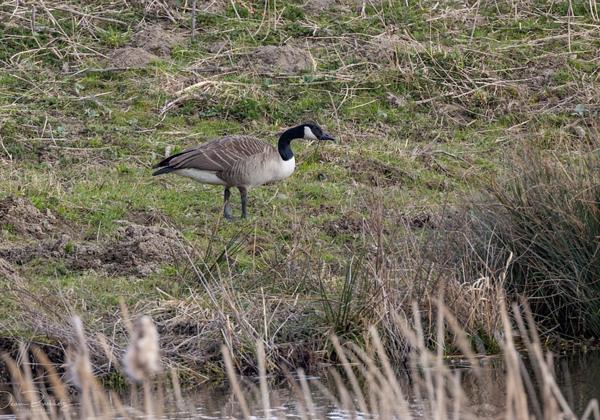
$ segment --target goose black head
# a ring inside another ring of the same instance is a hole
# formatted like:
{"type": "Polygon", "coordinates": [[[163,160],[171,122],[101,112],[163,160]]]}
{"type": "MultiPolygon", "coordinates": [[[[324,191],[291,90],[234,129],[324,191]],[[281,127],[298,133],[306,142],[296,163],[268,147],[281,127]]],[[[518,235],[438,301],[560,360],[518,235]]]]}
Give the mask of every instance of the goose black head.
{"type": "Polygon", "coordinates": [[[322,130],[322,129],[318,124],[314,123],[303,123],[304,134],[303,139],[320,140],[326,140],[335,141],[335,139],[330,135],[322,130]]]}

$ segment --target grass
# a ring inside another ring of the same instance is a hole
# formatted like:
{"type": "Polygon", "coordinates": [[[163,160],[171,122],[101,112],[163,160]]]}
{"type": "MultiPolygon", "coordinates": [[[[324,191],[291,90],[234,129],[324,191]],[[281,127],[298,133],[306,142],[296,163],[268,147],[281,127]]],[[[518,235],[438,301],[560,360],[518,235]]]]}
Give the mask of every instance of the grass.
{"type": "MultiPolygon", "coordinates": [[[[556,302],[542,299],[553,291],[529,283],[533,267],[538,277],[548,271],[548,264],[526,254],[536,239],[511,230],[516,226],[504,214],[512,208],[523,221],[532,215],[522,211],[520,192],[538,180],[496,182],[496,198],[505,208],[491,217],[502,216],[504,230],[494,243],[502,251],[488,255],[485,246],[476,257],[467,250],[473,244],[488,244],[489,230],[476,237],[444,221],[493,185],[492,179],[503,180],[517,168],[527,176],[526,165],[544,168],[543,162],[526,162],[525,168],[512,158],[525,145],[540,153],[574,160],[598,136],[597,15],[587,2],[574,2],[572,11],[550,1],[439,4],[427,1],[408,5],[402,1],[369,2],[363,9],[352,2],[338,1],[331,8],[317,12],[298,2],[215,4],[216,9],[198,11],[194,41],[190,40],[191,2],[141,2],[125,9],[111,1],[93,3],[48,0],[34,10],[31,5],[9,0],[0,6],[0,201],[19,197],[38,210],[18,213],[25,204],[0,210],[0,284],[10,292],[0,297],[1,338],[63,345],[73,338],[65,328],[70,314],[88,312],[85,322],[91,331],[110,337],[115,348],[125,348],[123,319],[118,315],[117,300],[122,295],[134,314],[150,313],[170,343],[165,355],[188,381],[220,380],[227,370],[217,343],[226,342],[239,372],[256,372],[256,340],[262,340],[272,370],[301,367],[310,372],[336,354],[326,336],[332,333],[366,346],[370,327],[375,326],[390,359],[397,364],[406,360],[410,346],[397,323],[397,316],[412,313],[411,301],[418,301],[424,339],[430,345],[436,342],[434,299],[442,292],[475,347],[494,353],[500,348],[500,305],[517,294],[542,297],[541,304],[529,302],[545,334],[566,317],[547,310],[556,302]],[[293,144],[299,168],[289,181],[252,190],[249,222],[225,223],[221,219],[221,190],[174,177],[151,178],[150,166],[169,153],[219,136],[246,132],[273,142],[282,129],[308,119],[316,120],[339,139],[338,145],[293,144]],[[135,35],[146,25],[177,35],[177,43],[162,43],[156,57],[143,67],[114,62],[113,51],[135,46],[135,35]],[[253,49],[269,45],[297,47],[295,60],[306,64],[304,71],[288,72],[257,59],[253,49]],[[456,234],[470,239],[456,253],[451,243],[456,234]],[[521,240],[513,248],[505,246],[515,235],[521,240]]],[[[574,201],[569,194],[593,173],[560,177],[560,171],[543,183],[543,197],[560,190],[563,201],[547,209],[580,202],[584,217],[594,218],[589,201],[574,201]]],[[[595,284],[584,258],[575,276],[563,272],[569,284],[595,284]]],[[[536,233],[545,233],[553,264],[571,255],[560,251],[550,232],[538,223],[536,233]]],[[[108,376],[108,362],[99,344],[93,346],[92,357],[108,376]]],[[[564,325],[563,333],[573,336],[597,331],[597,327],[564,325]]],[[[561,292],[560,307],[569,312],[574,298],[561,292]]],[[[575,316],[580,321],[595,307],[579,305],[575,316]]],[[[554,226],[568,229],[563,219],[554,226]]]]}

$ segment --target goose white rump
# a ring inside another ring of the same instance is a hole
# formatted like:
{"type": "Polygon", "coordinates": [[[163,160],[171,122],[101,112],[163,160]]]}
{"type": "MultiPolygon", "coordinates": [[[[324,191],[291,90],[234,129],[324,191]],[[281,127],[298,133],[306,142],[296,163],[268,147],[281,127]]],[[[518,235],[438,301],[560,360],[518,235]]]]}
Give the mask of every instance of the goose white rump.
{"type": "Polygon", "coordinates": [[[226,185],[225,181],[217,176],[216,173],[217,172],[191,168],[184,169],[179,169],[173,172],[179,175],[187,177],[195,180],[201,183],[215,185],[226,185]]]}

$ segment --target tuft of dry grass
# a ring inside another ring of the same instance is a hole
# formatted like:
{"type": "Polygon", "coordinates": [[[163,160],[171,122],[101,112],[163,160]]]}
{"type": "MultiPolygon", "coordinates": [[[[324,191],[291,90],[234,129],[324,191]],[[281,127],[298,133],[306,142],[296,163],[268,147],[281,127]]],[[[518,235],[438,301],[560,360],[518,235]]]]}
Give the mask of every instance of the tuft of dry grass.
{"type": "Polygon", "coordinates": [[[526,298],[537,321],[547,329],[569,336],[596,336],[600,331],[600,291],[598,284],[600,261],[598,238],[600,234],[600,163],[597,147],[583,147],[577,156],[564,157],[527,148],[511,162],[511,174],[493,184],[487,200],[473,207],[472,222],[475,230],[471,239],[481,255],[488,255],[488,265],[492,271],[502,269],[502,260],[510,256],[511,262],[508,272],[500,285],[511,296],[521,296],[526,298]]]}
{"type": "MultiPolygon", "coordinates": [[[[477,419],[483,415],[516,419],[545,418],[577,418],[555,381],[552,354],[544,352],[531,314],[526,306],[524,310],[513,304],[511,311],[502,306],[500,315],[505,333],[501,342],[505,376],[500,394],[505,400],[496,405],[484,404],[467,392],[458,372],[450,367],[445,356],[441,339],[435,349],[431,349],[420,324],[410,325],[406,318],[398,318],[398,327],[410,347],[408,371],[403,373],[395,368],[376,328],[369,329],[367,350],[352,342],[330,337],[339,362],[329,371],[334,385],[320,384],[310,392],[306,377],[301,370],[296,376],[287,376],[288,386],[293,392],[297,413],[303,418],[322,418],[312,400],[324,398],[348,417],[371,416],[384,419],[401,418],[452,418],[477,419]],[[531,369],[524,368],[523,354],[516,349],[515,338],[517,334],[525,344],[531,369]],[[401,378],[405,373],[411,379],[407,382],[401,378]]],[[[117,395],[101,388],[89,368],[91,362],[85,340],[76,343],[79,358],[71,360],[68,367],[78,378],[78,393],[69,394],[68,385],[60,379],[55,367],[39,349],[32,351],[36,361],[46,374],[33,376],[25,357],[16,361],[4,355],[13,380],[11,407],[19,418],[44,419],[83,417],[107,418],[117,416],[130,417],[170,415],[177,410],[180,416],[188,405],[182,396],[177,375],[172,372],[169,383],[165,378],[151,382],[149,375],[144,378],[144,403],[136,403],[135,383],[130,384],[133,394],[130,405],[125,405],[117,395]],[[174,406],[166,406],[164,398],[174,394],[174,406]]],[[[270,372],[266,362],[265,346],[258,341],[255,357],[260,367],[257,386],[240,377],[228,347],[222,347],[231,394],[238,404],[232,415],[248,419],[260,415],[277,417],[283,413],[271,410],[275,403],[271,399],[267,378],[270,372]]],[[[465,332],[460,329],[446,306],[439,300],[437,304],[436,337],[443,337],[448,326],[452,329],[475,377],[482,387],[487,386],[480,363],[470,352],[465,332]]],[[[598,400],[591,400],[582,415],[581,419],[600,419],[598,400]]],[[[82,333],[80,321],[74,322],[76,336],[82,333]]],[[[418,306],[413,304],[414,319],[420,318],[418,306]]],[[[28,352],[23,347],[22,357],[28,352]]]]}

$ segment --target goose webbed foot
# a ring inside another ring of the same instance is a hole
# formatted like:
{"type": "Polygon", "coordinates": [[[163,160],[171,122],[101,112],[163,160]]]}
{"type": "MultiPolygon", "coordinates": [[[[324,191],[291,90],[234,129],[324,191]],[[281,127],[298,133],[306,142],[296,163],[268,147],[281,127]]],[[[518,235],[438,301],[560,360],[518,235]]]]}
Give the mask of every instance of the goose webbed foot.
{"type": "Polygon", "coordinates": [[[226,220],[230,220],[230,221],[234,219],[234,217],[232,213],[231,208],[228,206],[224,208],[224,210],[223,215],[226,220]]]}

